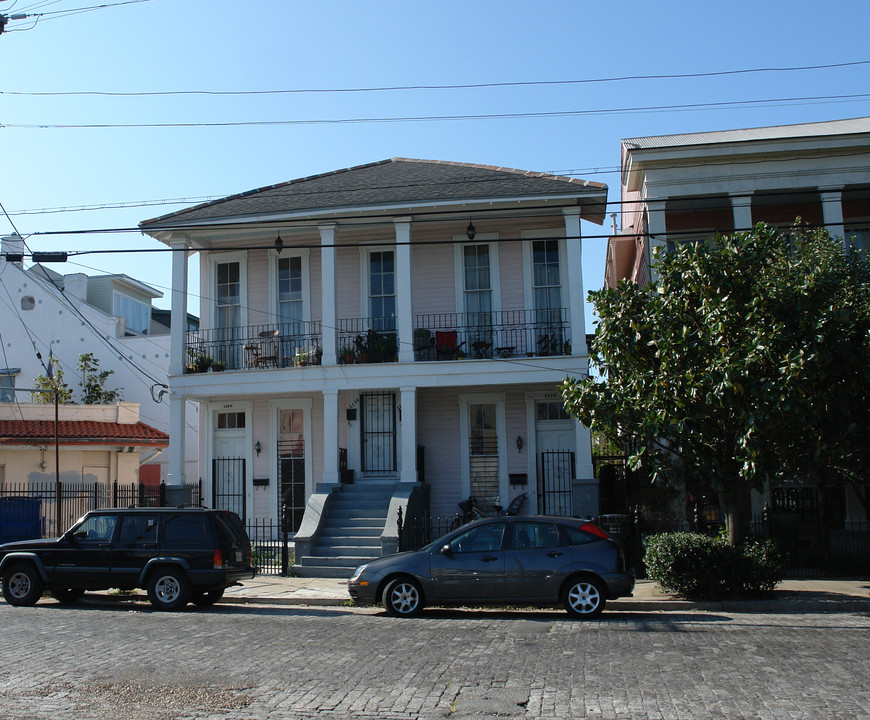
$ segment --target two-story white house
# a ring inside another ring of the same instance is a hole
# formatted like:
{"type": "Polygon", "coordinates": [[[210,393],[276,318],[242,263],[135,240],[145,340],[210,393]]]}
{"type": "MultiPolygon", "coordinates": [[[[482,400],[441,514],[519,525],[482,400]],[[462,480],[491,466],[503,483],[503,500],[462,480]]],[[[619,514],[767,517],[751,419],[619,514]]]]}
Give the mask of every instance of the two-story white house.
{"type": "MultiPolygon", "coordinates": [[[[540,173],[469,164],[396,158],[258,189],[146,221],[139,227],[173,249],[171,397],[199,402],[199,455],[209,501],[255,520],[282,518],[295,537],[297,562],[309,573],[348,572],[359,561],[395,547],[397,507],[418,515],[454,516],[458,502],[470,496],[491,510],[527,493],[521,512],[597,515],[589,430],[565,415],[557,385],[567,376],[587,372],[580,220],[604,222],[606,185],[540,173]],[[201,329],[185,333],[183,321],[191,292],[201,297],[201,329]],[[187,288],[188,257],[200,253],[199,286],[187,288]]],[[[174,442],[187,422],[185,401],[171,403],[170,481],[182,481],[184,448],[174,442]]]]}

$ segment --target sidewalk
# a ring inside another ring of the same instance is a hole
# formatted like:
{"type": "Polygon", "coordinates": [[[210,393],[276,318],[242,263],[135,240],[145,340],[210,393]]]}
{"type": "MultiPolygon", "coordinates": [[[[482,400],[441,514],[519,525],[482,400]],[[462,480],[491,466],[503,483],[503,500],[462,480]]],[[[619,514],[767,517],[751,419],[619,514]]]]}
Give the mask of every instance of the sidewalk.
{"type": "MultiPolygon", "coordinates": [[[[843,613],[870,612],[870,579],[829,580],[825,579],[784,580],[769,597],[748,600],[696,601],[683,600],[661,592],[653,581],[638,580],[632,597],[609,601],[606,610],[640,612],[706,610],[736,612],[796,612],[800,613],[837,612],[843,613]]],[[[341,605],[349,602],[346,580],[330,578],[300,578],[259,575],[242,586],[230,588],[225,593],[223,602],[299,605],[341,605]]]]}

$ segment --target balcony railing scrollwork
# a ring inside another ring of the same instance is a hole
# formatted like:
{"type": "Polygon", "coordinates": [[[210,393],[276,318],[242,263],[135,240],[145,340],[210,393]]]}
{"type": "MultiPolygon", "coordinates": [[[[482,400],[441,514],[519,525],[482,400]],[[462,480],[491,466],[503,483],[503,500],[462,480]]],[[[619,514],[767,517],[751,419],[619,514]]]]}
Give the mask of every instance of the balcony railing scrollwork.
{"type": "Polygon", "coordinates": [[[414,351],[416,360],[493,359],[519,357],[571,355],[571,342],[567,335],[567,311],[564,307],[544,310],[514,310],[491,312],[419,314],[414,316],[414,351]]]}
{"type": "Polygon", "coordinates": [[[274,324],[265,324],[226,328],[210,328],[187,332],[185,373],[226,370],[235,370],[316,365],[321,364],[322,348],[321,325],[319,321],[294,321],[274,324]]]}

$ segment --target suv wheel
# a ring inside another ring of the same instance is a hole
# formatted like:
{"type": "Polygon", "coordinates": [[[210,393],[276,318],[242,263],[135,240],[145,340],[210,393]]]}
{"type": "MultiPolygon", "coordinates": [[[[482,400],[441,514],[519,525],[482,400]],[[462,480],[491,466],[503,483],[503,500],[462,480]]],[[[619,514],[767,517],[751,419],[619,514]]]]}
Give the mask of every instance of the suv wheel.
{"type": "Polygon", "coordinates": [[[196,592],[193,596],[193,602],[198,606],[212,606],[222,598],[224,594],[224,588],[203,592],[196,592]]]}
{"type": "Polygon", "coordinates": [[[3,595],[8,603],[15,606],[32,606],[37,602],[43,593],[44,583],[36,568],[30,564],[17,564],[12,566],[3,574],[3,595]]]}
{"type": "Polygon", "coordinates": [[[147,589],[150,602],[158,610],[170,611],[179,609],[187,605],[191,597],[191,586],[183,570],[176,568],[161,568],[151,574],[147,589]]]}

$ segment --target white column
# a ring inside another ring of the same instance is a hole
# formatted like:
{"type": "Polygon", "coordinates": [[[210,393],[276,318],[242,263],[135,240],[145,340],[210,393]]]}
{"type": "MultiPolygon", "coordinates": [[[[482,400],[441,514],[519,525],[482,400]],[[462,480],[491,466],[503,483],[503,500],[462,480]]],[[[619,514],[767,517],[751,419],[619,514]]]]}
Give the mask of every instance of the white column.
{"type": "Polygon", "coordinates": [[[577,479],[584,480],[590,480],[594,477],[594,473],[592,459],[591,434],[590,429],[578,421],[575,425],[576,453],[576,465],[575,470],[577,479]]]}
{"type": "Polygon", "coordinates": [[[401,440],[402,446],[400,476],[400,482],[416,482],[418,478],[417,457],[417,439],[416,422],[417,418],[416,405],[416,387],[401,387],[400,392],[401,414],[401,440]]]}
{"type": "Polygon", "coordinates": [[[839,237],[846,243],[842,203],[842,188],[832,189],[825,188],[821,194],[821,198],[823,213],[823,221],[826,229],[832,237],[839,237]]]}
{"type": "MultiPolygon", "coordinates": [[[[184,372],[186,349],[187,310],[188,290],[188,242],[184,239],[174,239],[169,243],[172,250],[172,271],[170,351],[169,380],[170,388],[173,383],[173,376],[180,376],[184,372]]],[[[164,401],[169,403],[170,425],[169,429],[170,441],[168,452],[167,485],[182,485],[185,481],[186,433],[186,398],[176,391],[164,396],[164,401]]]]}
{"type": "Polygon", "coordinates": [[[565,225],[566,247],[566,272],[570,334],[568,339],[572,341],[572,354],[583,356],[587,355],[585,320],[585,309],[582,267],[582,242],[580,224],[580,208],[571,208],[563,210],[565,225]]]}
{"type": "Polygon", "coordinates": [[[337,318],[336,271],[335,224],[318,226],[321,235],[322,285],[322,365],[337,365],[337,318]]]}
{"type": "Polygon", "coordinates": [[[410,236],[410,218],[397,218],[394,220],[396,236],[396,304],[399,356],[399,362],[414,362],[413,325],[413,312],[411,290],[411,259],[410,236]]]}
{"type": "Polygon", "coordinates": [[[648,200],[646,204],[648,229],[649,236],[647,245],[648,249],[647,261],[648,267],[648,278],[653,282],[658,280],[658,273],[655,267],[655,253],[657,249],[659,254],[665,251],[667,243],[665,213],[665,200],[648,200]]]}
{"type": "Polygon", "coordinates": [[[339,420],[338,391],[324,391],[323,396],[324,413],[323,440],[323,475],[322,480],[323,484],[337,485],[340,481],[338,461],[339,442],[338,425],[339,420]]]}
{"type": "Polygon", "coordinates": [[[734,230],[737,232],[745,232],[751,230],[753,226],[751,202],[751,196],[741,195],[730,195],[730,199],[732,207],[733,223],[734,230]]]}

